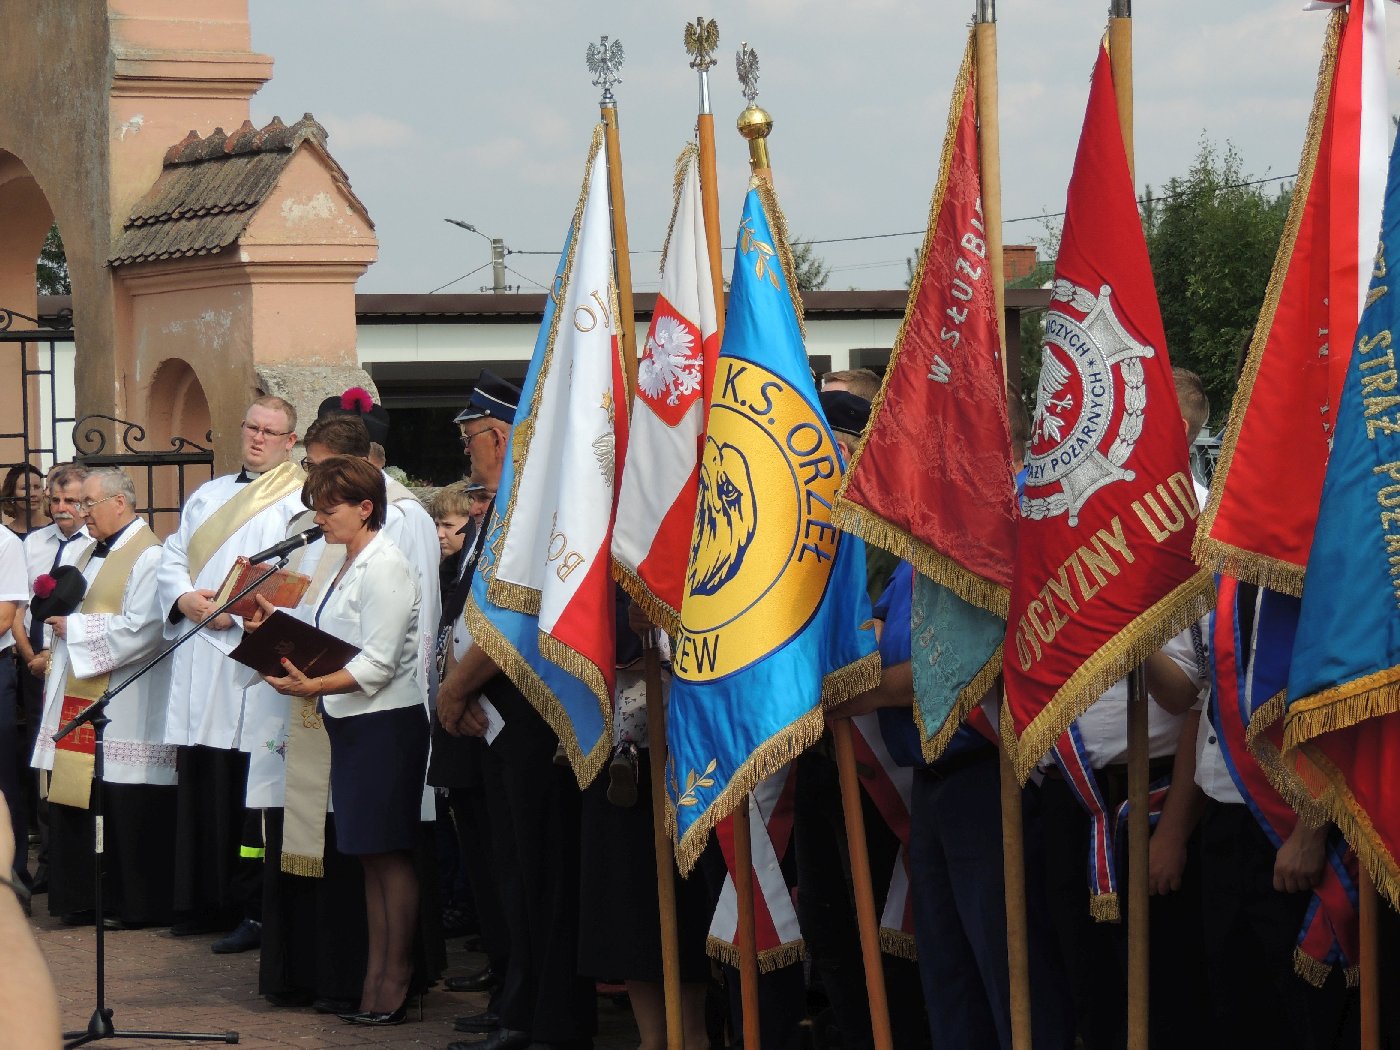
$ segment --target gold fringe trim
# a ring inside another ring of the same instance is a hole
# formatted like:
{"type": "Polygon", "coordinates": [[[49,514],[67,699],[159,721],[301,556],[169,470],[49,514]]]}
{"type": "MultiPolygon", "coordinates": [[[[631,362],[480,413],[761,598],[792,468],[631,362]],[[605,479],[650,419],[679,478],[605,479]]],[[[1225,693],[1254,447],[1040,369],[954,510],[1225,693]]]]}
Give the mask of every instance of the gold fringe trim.
{"type": "Polygon", "coordinates": [[[885,954],[911,961],[917,961],[918,955],[915,938],[912,934],[882,926],[879,931],[879,940],[881,951],[885,954]]]}
{"type": "MultiPolygon", "coordinates": [[[[558,308],[566,296],[576,257],[581,222],[590,190],[593,167],[597,153],[603,146],[605,125],[600,122],[595,124],[585,166],[583,182],[571,224],[568,251],[563,273],[548,293],[556,305],[551,321],[544,354],[536,379],[528,414],[517,419],[512,430],[511,451],[514,476],[508,503],[501,528],[503,535],[508,536],[532,439],[546,381],[550,372],[562,311],[558,308]]],[[[537,591],[493,578],[487,593],[491,601],[505,608],[528,613],[530,609],[514,604],[529,602],[528,595],[534,593],[533,614],[538,615],[539,600],[537,591]]],[[[614,305],[614,318],[621,324],[614,305]]]]}
{"type": "Polygon", "coordinates": [[[1247,356],[1233,400],[1207,504],[1199,520],[1192,556],[1202,566],[1243,580],[1300,597],[1303,569],[1297,566],[1225,544],[1210,535],[1228,486],[1228,476],[1245,416],[1260,371],[1264,349],[1272,332],[1283,286],[1290,267],[1317,162],[1322,132],[1330,100],[1341,31],[1346,19],[1343,9],[1335,9],[1329,21],[1318,72],[1315,95],[1285,226],[1247,356]]]}
{"type": "Polygon", "coordinates": [[[1000,739],[1000,747],[1013,771],[1018,767],[1019,743],[1016,735],[1012,716],[1003,681],[999,701],[998,722],[997,729],[1000,739]]]}
{"type": "Polygon", "coordinates": [[[1350,966],[1344,969],[1345,984],[1348,989],[1354,989],[1360,987],[1360,971],[1359,964],[1350,966]]]}
{"type": "Polygon", "coordinates": [[[1377,832],[1369,816],[1354,798],[1343,774],[1323,753],[1310,743],[1303,743],[1302,749],[1312,763],[1312,768],[1327,781],[1327,788],[1320,800],[1327,805],[1330,818],[1336,824],[1348,844],[1356,851],[1361,867],[1359,878],[1371,877],[1392,908],[1400,908],[1400,867],[1377,832]]]}
{"type": "MultiPolygon", "coordinates": [[[[739,765],[724,788],[681,837],[675,836],[674,814],[668,814],[668,821],[673,830],[672,837],[676,839],[676,859],[681,875],[688,875],[700,857],[716,824],[732,813],[757,784],[789,763],[819,740],[825,729],[825,709],[817,706],[801,715],[789,725],[758,746],[744,762],[739,765]]],[[[668,808],[673,805],[667,792],[668,808]]]]}
{"type": "Polygon", "coordinates": [[[1255,711],[1246,729],[1246,746],[1271,786],[1298,815],[1300,820],[1307,826],[1317,828],[1326,822],[1326,813],[1298,773],[1295,765],[1290,765],[1267,735],[1267,730],[1284,716],[1286,708],[1286,691],[1280,691],[1255,711]]]}
{"type": "Polygon", "coordinates": [[[881,680],[882,666],[880,654],[876,651],[858,659],[850,664],[829,673],[823,678],[821,700],[822,708],[829,708],[837,706],[854,696],[875,689],[881,680]]]}
{"type": "Polygon", "coordinates": [[[693,143],[687,143],[676,159],[673,180],[673,208],[664,241],[658,270],[658,274],[664,274],[675,224],[679,210],[683,188],[690,165],[698,162],[699,153],[698,146],[693,143]]]}
{"type": "Polygon", "coordinates": [[[1102,646],[1070,676],[1020,736],[1014,762],[1018,782],[1024,784],[1039,761],[1052,747],[1073,721],[1080,716],[1111,686],[1160,648],[1164,641],[1179,633],[1214,608],[1215,590],[1212,574],[1203,571],[1195,574],[1134,619],[1102,646]]]}
{"type": "Polygon", "coordinates": [[[564,748],[581,790],[588,788],[601,770],[611,750],[611,710],[607,712],[604,731],[590,752],[583,753],[561,704],[538,674],[479,608],[474,598],[469,598],[465,607],[464,618],[472,637],[526,698],[550,727],[564,748]]]}
{"type": "Polygon", "coordinates": [[[673,637],[679,632],[680,620],[679,612],[668,605],[652,591],[631,567],[614,558],[612,563],[614,580],[643,611],[650,621],[660,627],[673,637]]]}
{"type": "MultiPolygon", "coordinates": [[[[972,573],[956,561],[865,506],[852,502],[839,493],[832,522],[841,529],[850,532],[908,562],[921,574],[946,587],[964,601],[1006,619],[1009,611],[1009,588],[972,573]]],[[[844,476],[848,479],[854,470],[854,460],[844,476]]]]}
{"type": "Polygon", "coordinates": [[[920,733],[922,755],[926,762],[934,762],[940,757],[968,715],[982,700],[995,683],[1002,670],[1004,646],[999,645],[986,663],[960,693],[944,722],[934,733],[929,733],[917,700],[914,704],[914,717],[920,733]]]}
{"type": "Polygon", "coordinates": [[[1100,923],[1117,923],[1121,921],[1119,897],[1117,893],[1106,893],[1092,896],[1089,903],[1089,912],[1094,921],[1100,923]]]}
{"type": "Polygon", "coordinates": [[[538,647],[542,656],[588,686],[598,703],[604,721],[603,732],[611,748],[612,736],[612,715],[613,697],[602,670],[583,654],[541,630],[538,636],[538,647]]]}
{"type": "Polygon", "coordinates": [[[283,852],[280,858],[280,870],[285,873],[298,876],[314,878],[324,878],[324,857],[295,854],[283,852]]]}
{"type": "Polygon", "coordinates": [[[788,225],[772,184],[767,179],[755,177],[751,181],[751,187],[756,188],[775,242],[775,247],[781,263],[799,328],[804,344],[806,340],[805,311],[801,295],[796,283],[795,266],[789,242],[788,225]]]}
{"type": "Polygon", "coordinates": [[[488,599],[494,604],[506,609],[538,617],[541,607],[541,591],[515,582],[500,579],[494,573],[487,589],[488,599]]]}
{"type": "MultiPolygon", "coordinates": [[[[1211,537],[1198,527],[1192,550],[1192,557],[1199,565],[1214,572],[1233,577],[1242,581],[1301,598],[1305,570],[1304,566],[1240,548],[1211,537]]],[[[1217,485],[1212,485],[1211,492],[1224,491],[1217,485]]]]}
{"type": "Polygon", "coordinates": [[[1287,752],[1297,749],[1304,741],[1329,733],[1352,727],[1365,720],[1400,713],[1400,666],[1394,666],[1295,700],[1289,705],[1284,728],[1283,749],[1287,752]]]}
{"type": "MultiPolygon", "coordinates": [[[[805,955],[805,943],[801,938],[758,953],[758,967],[761,973],[768,973],[802,961],[805,955]]],[[[708,936],[706,946],[706,952],[709,957],[737,969],[741,967],[741,957],[737,946],[730,942],[714,936],[708,936]]]]}
{"type": "Polygon", "coordinates": [[[1300,947],[1295,947],[1293,961],[1295,974],[1314,987],[1320,989],[1324,986],[1332,970],[1331,966],[1306,954],[1300,947]]]}

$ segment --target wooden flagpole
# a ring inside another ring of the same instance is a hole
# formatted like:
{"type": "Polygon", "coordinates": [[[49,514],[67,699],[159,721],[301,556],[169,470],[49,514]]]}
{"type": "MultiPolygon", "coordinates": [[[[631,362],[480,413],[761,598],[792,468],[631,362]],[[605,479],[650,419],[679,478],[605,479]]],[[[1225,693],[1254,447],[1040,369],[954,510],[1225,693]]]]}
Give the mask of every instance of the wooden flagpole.
{"type": "MultiPolygon", "coordinates": [[[[737,934],[740,963],[744,1047],[762,1047],[758,992],[759,972],[756,946],[754,882],[750,820],[752,796],[746,795],[734,818],[735,878],[738,916],[737,934]]],[[[756,96],[757,58],[745,43],[739,53],[740,78],[750,103],[737,120],[739,133],[749,142],[751,168],[755,176],[772,181],[765,139],[772,129],[772,118],[753,102],[756,96]],[[745,55],[753,55],[751,80],[743,77],[745,55]]]]}
{"type": "MultiPolygon", "coordinates": [[[[978,0],[975,17],[975,67],[980,165],[982,174],[982,199],[990,277],[993,286],[1003,377],[1007,380],[1004,258],[999,143],[999,107],[995,0],[978,0]]],[[[1026,905],[1022,796],[1007,748],[1000,747],[1000,775],[1004,887],[1006,918],[1012,1050],[1031,1050],[1032,1038],[1029,983],[1028,928],[1026,905]]]]}
{"type": "MultiPolygon", "coordinates": [[[[1127,703],[1129,838],[1128,861],[1128,1050],[1149,1050],[1150,940],[1148,874],[1150,826],[1148,812],[1149,781],[1148,740],[1148,698],[1143,667],[1139,666],[1129,674],[1127,703]]],[[[1130,176],[1135,180],[1133,105],[1131,0],[1112,0],[1108,33],[1110,55],[1119,120],[1130,176]]]]}
{"type": "Polygon", "coordinates": [[[725,320],[725,306],[714,122],[709,93],[708,71],[714,64],[713,53],[719,42],[718,26],[713,19],[707,21],[698,17],[694,26],[687,25],[685,36],[687,51],[694,56],[690,66],[697,70],[699,78],[699,107],[696,127],[702,212],[716,312],[717,341],[722,346],[725,320]]]}
{"type": "Polygon", "coordinates": [[[893,1044],[879,935],[879,919],[876,912],[858,775],[849,718],[829,720],[835,746],[852,875],[852,887],[857,914],[872,1028],[873,1044],[876,1050],[892,1050],[893,1044]]]}
{"type": "Polygon", "coordinates": [[[1379,1050],[1381,1045],[1378,958],[1379,949],[1378,916],[1380,904],[1377,887],[1372,872],[1362,863],[1360,867],[1359,908],[1359,952],[1360,1044],[1361,1050],[1379,1050]]]}

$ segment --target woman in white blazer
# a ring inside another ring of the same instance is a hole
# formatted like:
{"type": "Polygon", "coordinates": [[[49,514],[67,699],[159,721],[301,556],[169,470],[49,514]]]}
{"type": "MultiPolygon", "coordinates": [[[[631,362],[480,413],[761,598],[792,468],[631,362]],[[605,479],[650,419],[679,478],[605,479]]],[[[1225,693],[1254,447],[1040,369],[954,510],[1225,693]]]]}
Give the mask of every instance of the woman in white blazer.
{"type": "Polygon", "coordinates": [[[429,726],[421,686],[419,595],[414,568],[381,530],[387,504],[383,475],[366,460],[336,455],[313,467],[303,490],[303,501],[311,508],[328,544],[344,544],[344,561],[317,606],[316,623],[322,629],[359,647],[361,651],[340,671],[310,679],[285,660],[286,676],[265,679],[280,693],[293,696],[319,696],[331,750],[331,792],[340,852],[359,856],[364,869],[368,932],[368,961],[359,1012],[340,1016],[354,1024],[387,1025],[403,1023],[412,968],[411,956],[419,906],[419,889],[411,853],[418,832],[419,810],[428,754],[429,726]]]}

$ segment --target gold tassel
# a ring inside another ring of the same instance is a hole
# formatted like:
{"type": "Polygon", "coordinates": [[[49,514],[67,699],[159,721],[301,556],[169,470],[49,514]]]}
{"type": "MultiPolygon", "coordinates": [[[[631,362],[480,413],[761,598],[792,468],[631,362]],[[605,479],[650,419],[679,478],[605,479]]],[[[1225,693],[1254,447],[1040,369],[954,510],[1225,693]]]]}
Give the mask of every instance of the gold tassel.
{"type": "MultiPolygon", "coordinates": [[[[805,953],[804,940],[798,939],[758,953],[758,967],[761,973],[769,973],[781,968],[801,961],[805,953]]],[[[741,967],[741,957],[737,946],[730,942],[714,936],[708,936],[706,946],[706,954],[711,958],[737,969],[741,967]]]]}
{"type": "Polygon", "coordinates": [[[1105,893],[1092,896],[1089,905],[1089,912],[1094,921],[1100,923],[1118,923],[1120,919],[1120,905],[1118,893],[1105,893]]]}
{"type": "Polygon", "coordinates": [[[631,568],[614,559],[613,564],[613,578],[643,611],[650,621],[663,629],[668,634],[674,637],[679,632],[680,620],[678,611],[673,609],[654,594],[631,568]]]}
{"type": "Polygon", "coordinates": [[[1214,582],[1210,573],[1198,572],[1124,627],[1075,671],[1020,735],[1015,762],[1015,772],[1020,783],[1024,784],[1038,763],[1075,719],[1079,717],[1115,683],[1159,649],[1165,640],[1177,634],[1211,610],[1214,604],[1214,582]]]}
{"type": "Polygon", "coordinates": [[[1244,550],[1216,540],[1210,533],[1222,502],[1243,421],[1260,370],[1264,348],[1273,329],[1282,289],[1292,258],[1314,174],[1334,77],[1339,38],[1347,15],[1340,8],[1331,14],[1319,69],[1313,105],[1284,230],[1244,366],[1237,387],[1206,506],[1199,519],[1192,555],[1201,566],[1259,585],[1301,597],[1303,567],[1244,550]]]}

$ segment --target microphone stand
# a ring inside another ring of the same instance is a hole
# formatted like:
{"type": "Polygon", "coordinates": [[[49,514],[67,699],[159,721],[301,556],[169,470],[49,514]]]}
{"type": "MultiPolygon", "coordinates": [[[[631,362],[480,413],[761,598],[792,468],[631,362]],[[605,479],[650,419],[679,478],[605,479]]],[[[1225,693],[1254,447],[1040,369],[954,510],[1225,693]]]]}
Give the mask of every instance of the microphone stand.
{"type": "Polygon", "coordinates": [[[105,922],[103,887],[104,879],[104,732],[110,721],[104,711],[115,697],[157,665],[216,618],[257,588],[260,584],[286,565],[290,557],[289,552],[280,557],[270,568],[197,624],[178,637],[121,684],[110,688],[56,732],[53,737],[56,743],[86,724],[91,724],[94,735],[94,780],[92,806],[94,821],[94,851],[95,987],[96,1005],[85,1030],[64,1032],[65,1050],[106,1038],[184,1041],[204,1041],[237,1044],[240,1037],[238,1032],[205,1033],[117,1030],[113,1023],[113,1009],[105,1005],[105,922]]]}

